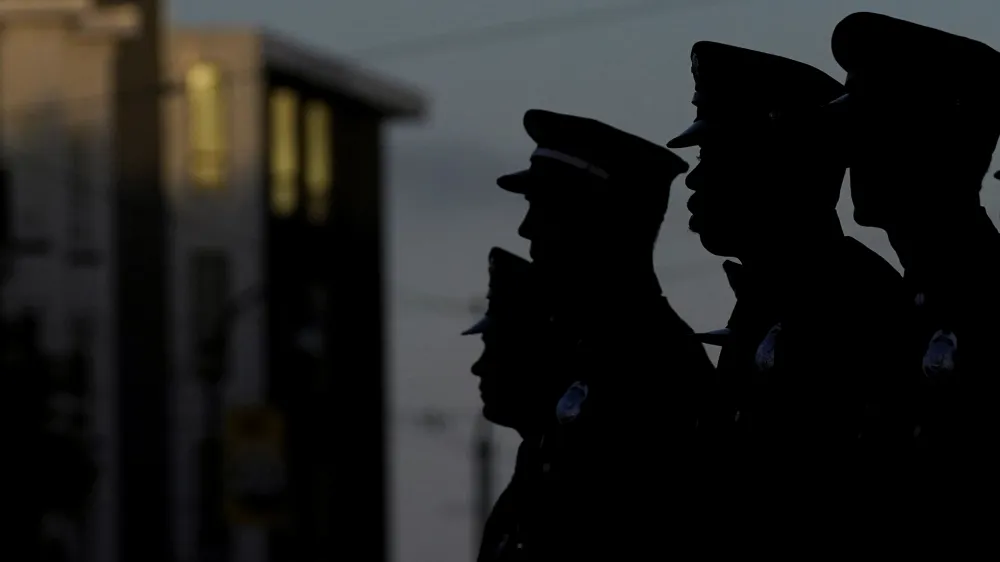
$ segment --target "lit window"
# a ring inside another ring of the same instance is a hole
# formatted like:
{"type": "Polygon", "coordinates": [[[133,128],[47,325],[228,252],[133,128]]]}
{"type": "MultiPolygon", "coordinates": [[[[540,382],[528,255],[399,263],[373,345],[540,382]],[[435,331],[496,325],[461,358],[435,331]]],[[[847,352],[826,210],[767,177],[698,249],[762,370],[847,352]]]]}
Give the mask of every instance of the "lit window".
{"type": "Polygon", "coordinates": [[[207,63],[197,63],[187,71],[186,84],[189,118],[190,172],[193,182],[200,187],[212,189],[223,187],[226,178],[227,140],[224,101],[222,95],[222,82],[220,70],[214,65],[207,63]]]}
{"type": "Polygon", "coordinates": [[[332,179],[331,113],[327,104],[315,100],[307,105],[305,113],[306,141],[306,157],[305,182],[307,197],[307,212],[309,220],[316,223],[324,222],[327,216],[332,179]]]}
{"type": "Polygon", "coordinates": [[[271,206],[274,213],[282,217],[290,216],[295,210],[298,204],[299,151],[298,126],[298,111],[299,101],[296,93],[288,89],[279,89],[271,94],[270,105],[271,128],[271,206]]]}

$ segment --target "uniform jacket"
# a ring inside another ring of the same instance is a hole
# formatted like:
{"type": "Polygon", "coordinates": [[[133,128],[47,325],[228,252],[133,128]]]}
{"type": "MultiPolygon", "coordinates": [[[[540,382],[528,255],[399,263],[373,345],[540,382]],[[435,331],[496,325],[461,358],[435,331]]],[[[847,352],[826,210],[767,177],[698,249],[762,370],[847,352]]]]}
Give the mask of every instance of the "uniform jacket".
{"type": "Polygon", "coordinates": [[[729,261],[725,266],[738,301],[727,326],[729,333],[720,353],[716,380],[701,424],[708,462],[707,475],[720,513],[744,511],[741,527],[760,531],[759,524],[790,529],[801,522],[836,516],[838,506],[859,509],[865,493],[895,479],[912,447],[914,383],[905,366],[905,314],[907,304],[900,274],[878,255],[850,237],[841,237],[832,246],[794,265],[784,275],[768,279],[729,261]],[[749,506],[770,504],[780,516],[776,519],[749,517],[749,506]]]}
{"type": "Polygon", "coordinates": [[[955,514],[971,514],[978,510],[965,507],[967,501],[983,507],[997,498],[998,455],[994,445],[997,439],[998,419],[997,397],[1000,378],[997,356],[1000,343],[1000,234],[983,209],[970,230],[976,246],[968,248],[955,248],[956,256],[941,256],[939,268],[924,272],[906,271],[912,313],[911,368],[923,382],[920,406],[921,489],[927,493],[941,494],[964,505],[955,514]],[[956,255],[973,250],[974,255],[956,255]]]}
{"type": "Polygon", "coordinates": [[[694,436],[698,421],[698,385],[710,378],[714,368],[702,345],[692,337],[693,332],[661,296],[621,308],[617,314],[598,316],[581,332],[567,364],[578,380],[557,407],[557,420],[546,434],[539,452],[542,475],[538,524],[539,549],[544,560],[617,559],[647,558],[657,552],[668,552],[692,541],[690,530],[698,524],[691,515],[698,488],[695,482],[694,436]]]}

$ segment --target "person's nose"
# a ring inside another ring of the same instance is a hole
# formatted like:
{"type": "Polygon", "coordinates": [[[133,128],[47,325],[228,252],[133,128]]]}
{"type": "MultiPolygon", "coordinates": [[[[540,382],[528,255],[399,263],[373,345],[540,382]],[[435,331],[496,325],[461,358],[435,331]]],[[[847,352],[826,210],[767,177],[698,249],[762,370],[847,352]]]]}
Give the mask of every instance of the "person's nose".
{"type": "Polygon", "coordinates": [[[474,362],[470,370],[473,375],[478,378],[483,378],[486,374],[487,366],[486,362],[485,353],[475,362],[474,362]]]}
{"type": "Polygon", "coordinates": [[[529,209],[518,228],[517,232],[520,237],[531,242],[534,238],[537,230],[537,222],[536,213],[529,209]]]}
{"type": "Polygon", "coordinates": [[[685,186],[692,191],[697,191],[705,186],[705,174],[701,164],[695,166],[695,168],[689,172],[685,178],[685,186]]]}

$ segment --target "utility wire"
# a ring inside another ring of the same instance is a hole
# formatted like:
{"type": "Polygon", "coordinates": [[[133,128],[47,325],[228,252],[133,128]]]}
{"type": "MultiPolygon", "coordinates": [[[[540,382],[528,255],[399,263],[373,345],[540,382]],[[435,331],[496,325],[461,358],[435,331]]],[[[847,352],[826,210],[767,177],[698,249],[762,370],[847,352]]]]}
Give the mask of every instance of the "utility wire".
{"type": "MultiPolygon", "coordinates": [[[[499,23],[477,28],[434,35],[413,40],[392,43],[360,50],[355,54],[370,61],[388,57],[414,56],[483,43],[511,42],[528,34],[561,31],[594,24],[639,17],[680,7],[686,7],[689,3],[661,0],[634,3],[625,6],[605,7],[546,17],[499,23]]],[[[120,103],[148,102],[150,97],[161,97],[183,93],[185,84],[175,81],[159,82],[142,87],[128,89],[117,93],[54,99],[45,99],[0,107],[0,116],[6,121],[13,118],[15,127],[23,124],[16,122],[22,117],[38,117],[46,120],[63,113],[73,113],[73,106],[85,104],[102,105],[113,99],[120,103]]],[[[222,87],[230,87],[242,82],[260,80],[262,70],[257,65],[242,69],[230,69],[223,72],[222,87]]],[[[31,142],[31,122],[24,124],[29,136],[26,142],[31,142]]]]}
{"type": "MultiPolygon", "coordinates": [[[[591,26],[647,17],[687,8],[707,5],[689,0],[657,0],[584,10],[558,15],[499,23],[382,44],[350,52],[347,56],[366,62],[375,62],[411,57],[417,57],[471,47],[512,42],[527,36],[575,30],[591,26]]],[[[146,101],[150,97],[182,93],[185,87],[181,82],[160,82],[115,93],[44,100],[9,105],[0,111],[4,117],[39,110],[60,110],[68,103],[106,103],[111,99],[127,102],[133,100],[146,101]]],[[[258,80],[263,70],[258,65],[247,68],[223,72],[224,83],[230,85],[246,80],[258,80]]]]}
{"type": "Polygon", "coordinates": [[[686,8],[705,5],[706,2],[667,0],[654,0],[582,10],[549,16],[502,22],[475,28],[459,30],[383,44],[352,52],[356,58],[385,60],[429,55],[465,48],[507,43],[519,39],[540,35],[574,30],[591,26],[637,19],[686,8]]]}
{"type": "MultiPolygon", "coordinates": [[[[694,2],[659,0],[598,8],[545,17],[498,23],[481,27],[444,33],[362,49],[352,54],[366,60],[396,59],[409,56],[418,56],[472,46],[510,42],[526,36],[572,30],[588,26],[645,17],[693,6],[694,2]]],[[[184,83],[168,81],[109,94],[31,101],[0,108],[0,116],[4,119],[36,116],[51,119],[53,114],[72,113],[74,104],[106,104],[112,99],[122,103],[148,102],[149,98],[181,94],[184,90],[184,83]]],[[[223,72],[223,87],[236,85],[242,82],[259,80],[262,72],[258,66],[242,69],[232,69],[223,72]]],[[[411,302],[425,298],[429,295],[414,294],[411,302]]],[[[248,242],[259,242],[258,238],[247,236],[248,242]]],[[[115,196],[113,192],[107,195],[113,201],[115,196]]],[[[461,307],[468,312],[469,303],[461,307]]],[[[174,216],[170,219],[175,222],[178,217],[174,216]]],[[[432,307],[444,309],[451,306],[432,307]]],[[[31,124],[27,125],[29,136],[31,124]]],[[[27,142],[35,140],[28,137],[27,142]]]]}

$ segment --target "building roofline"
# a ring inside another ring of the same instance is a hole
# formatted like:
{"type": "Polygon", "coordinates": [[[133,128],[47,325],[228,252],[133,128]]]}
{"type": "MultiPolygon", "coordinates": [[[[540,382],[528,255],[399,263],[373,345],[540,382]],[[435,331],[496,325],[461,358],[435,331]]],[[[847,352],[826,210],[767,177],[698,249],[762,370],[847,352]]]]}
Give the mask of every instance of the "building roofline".
{"type": "Polygon", "coordinates": [[[5,0],[0,5],[0,10],[7,12],[45,12],[52,13],[75,12],[94,8],[96,4],[93,0],[5,0]]]}
{"type": "Polygon", "coordinates": [[[63,17],[73,18],[80,31],[94,33],[104,33],[124,38],[133,36],[140,32],[143,22],[141,11],[136,6],[128,4],[114,5],[99,5],[93,0],[0,0],[0,20],[63,17]]]}
{"type": "Polygon", "coordinates": [[[391,118],[418,119],[425,117],[428,109],[428,103],[424,95],[414,88],[408,87],[364,69],[360,65],[322,52],[270,31],[258,30],[263,61],[266,66],[315,80],[325,87],[353,98],[391,118]]]}

